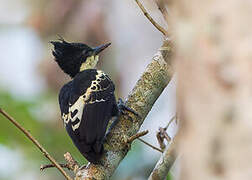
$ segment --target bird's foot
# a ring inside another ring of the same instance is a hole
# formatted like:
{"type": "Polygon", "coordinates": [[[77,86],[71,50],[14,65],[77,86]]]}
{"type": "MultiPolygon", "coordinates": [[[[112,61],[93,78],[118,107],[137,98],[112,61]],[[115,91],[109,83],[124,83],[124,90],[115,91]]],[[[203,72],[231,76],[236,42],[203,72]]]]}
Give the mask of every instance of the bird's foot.
{"type": "Polygon", "coordinates": [[[119,99],[117,105],[118,106],[119,114],[120,116],[121,114],[124,115],[126,114],[126,111],[133,113],[135,115],[140,117],[140,115],[135,111],[127,106],[126,105],[124,101],[120,98],[119,99]]]}
{"type": "MultiPolygon", "coordinates": [[[[115,117],[114,121],[113,122],[108,130],[104,139],[105,142],[107,137],[107,136],[109,133],[116,125],[119,121],[120,118],[118,117],[121,115],[125,115],[127,114],[126,111],[130,112],[139,117],[140,117],[140,115],[132,109],[126,106],[122,99],[120,98],[119,97],[117,105],[118,111],[116,114],[118,114],[115,117]]],[[[132,120],[131,117],[130,120],[132,120]]]]}
{"type": "MultiPolygon", "coordinates": [[[[122,99],[120,98],[119,97],[117,105],[118,109],[117,115],[116,115],[114,120],[112,124],[110,126],[104,138],[104,142],[106,141],[108,136],[110,133],[110,132],[116,125],[119,121],[120,120],[119,116],[121,115],[125,115],[127,114],[126,111],[130,112],[139,117],[141,117],[137,112],[130,108],[126,106],[122,99]]],[[[129,120],[133,121],[132,118],[129,118],[129,120]]]]}

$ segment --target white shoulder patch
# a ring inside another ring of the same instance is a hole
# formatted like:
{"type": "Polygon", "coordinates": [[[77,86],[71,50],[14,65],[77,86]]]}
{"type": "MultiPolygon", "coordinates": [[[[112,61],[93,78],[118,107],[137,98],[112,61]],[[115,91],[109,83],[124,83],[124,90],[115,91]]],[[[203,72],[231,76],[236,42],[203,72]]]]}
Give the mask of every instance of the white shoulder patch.
{"type": "Polygon", "coordinates": [[[73,131],[74,131],[79,128],[82,118],[82,117],[84,106],[85,105],[84,102],[83,96],[80,96],[76,102],[69,108],[69,118],[73,124],[74,124],[76,125],[72,125],[72,127],[73,131]]]}
{"type": "Polygon", "coordinates": [[[107,79],[110,80],[106,74],[103,71],[99,70],[97,72],[96,79],[92,81],[91,85],[82,96],[80,96],[76,102],[72,105],[73,104],[69,104],[69,112],[70,113],[66,114],[63,113],[62,117],[65,126],[71,121],[73,125],[72,126],[73,131],[74,131],[79,128],[79,127],[81,123],[83,111],[86,102],[87,103],[91,104],[99,102],[104,102],[107,100],[103,99],[99,99],[88,101],[92,92],[103,91],[110,87],[101,87],[101,85],[99,83],[103,80],[107,79]]]}
{"type": "Polygon", "coordinates": [[[62,119],[64,123],[64,126],[66,126],[66,123],[67,125],[70,120],[69,118],[69,114],[67,114],[63,113],[62,115],[62,119]]]}
{"type": "MultiPolygon", "coordinates": [[[[85,102],[88,101],[92,92],[96,92],[105,90],[110,87],[108,87],[102,88],[100,84],[101,81],[107,79],[108,79],[108,77],[103,71],[99,70],[97,70],[98,75],[97,73],[96,78],[96,79],[92,81],[91,86],[87,89],[85,95],[84,93],[83,98],[85,102]]],[[[95,100],[92,100],[87,103],[92,104],[98,102],[103,102],[107,100],[104,99],[99,99],[95,100]]]]}

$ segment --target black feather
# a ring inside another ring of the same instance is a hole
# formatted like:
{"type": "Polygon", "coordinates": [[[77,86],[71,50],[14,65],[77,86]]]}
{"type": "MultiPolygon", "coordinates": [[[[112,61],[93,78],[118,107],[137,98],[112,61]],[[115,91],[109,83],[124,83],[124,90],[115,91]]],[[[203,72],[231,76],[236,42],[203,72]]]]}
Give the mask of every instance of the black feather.
{"type": "Polygon", "coordinates": [[[60,92],[59,99],[60,106],[62,114],[68,114],[71,118],[83,110],[81,117],[81,119],[76,118],[74,121],[70,120],[65,124],[66,129],[71,138],[76,146],[83,155],[89,161],[96,164],[99,160],[103,151],[103,143],[108,123],[112,116],[117,115],[118,110],[114,93],[114,85],[112,81],[106,76],[105,76],[98,81],[97,80],[98,71],[94,69],[88,69],[77,74],[74,79],[65,85],[63,87],[60,92]],[[82,102],[84,104],[83,109],[78,109],[78,112],[74,110],[70,112],[71,107],[73,107],[80,97],[82,97],[92,85],[93,81],[93,85],[100,86],[99,90],[94,90],[89,93],[90,98],[82,102]],[[80,123],[77,129],[73,130],[72,126],[74,126],[79,123],[80,123]]]}
{"type": "Polygon", "coordinates": [[[85,44],[79,43],[71,43],[67,42],[63,39],[58,40],[60,41],[51,41],[51,42],[54,46],[53,54],[55,58],[55,60],[64,72],[71,76],[72,78],[78,73],[80,69],[79,69],[82,63],[85,62],[86,58],[87,58],[88,54],[87,52],[92,50],[92,48],[91,48],[85,44]]]}

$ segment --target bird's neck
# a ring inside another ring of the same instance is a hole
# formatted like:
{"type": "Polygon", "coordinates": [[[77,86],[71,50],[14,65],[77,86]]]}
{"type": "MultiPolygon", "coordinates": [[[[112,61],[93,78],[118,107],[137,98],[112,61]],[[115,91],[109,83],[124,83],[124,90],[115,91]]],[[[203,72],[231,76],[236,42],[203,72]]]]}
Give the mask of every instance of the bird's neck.
{"type": "Polygon", "coordinates": [[[92,56],[88,57],[87,58],[85,62],[81,64],[80,71],[80,72],[88,69],[94,69],[99,59],[99,57],[97,54],[96,56],[92,56]]]}

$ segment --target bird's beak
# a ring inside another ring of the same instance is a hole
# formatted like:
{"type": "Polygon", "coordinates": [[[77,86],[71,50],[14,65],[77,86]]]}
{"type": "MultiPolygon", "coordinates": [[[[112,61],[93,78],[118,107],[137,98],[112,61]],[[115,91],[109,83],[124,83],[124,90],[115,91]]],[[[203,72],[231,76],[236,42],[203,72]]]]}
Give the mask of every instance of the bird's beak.
{"type": "Polygon", "coordinates": [[[98,54],[105,49],[110,45],[111,45],[111,43],[107,43],[96,47],[92,50],[94,50],[94,55],[97,55],[98,54]]]}

